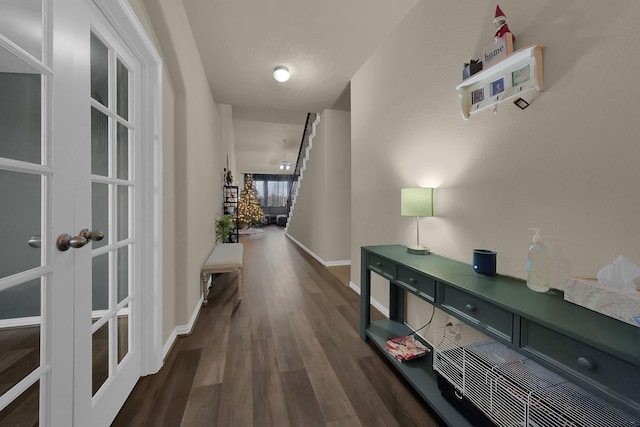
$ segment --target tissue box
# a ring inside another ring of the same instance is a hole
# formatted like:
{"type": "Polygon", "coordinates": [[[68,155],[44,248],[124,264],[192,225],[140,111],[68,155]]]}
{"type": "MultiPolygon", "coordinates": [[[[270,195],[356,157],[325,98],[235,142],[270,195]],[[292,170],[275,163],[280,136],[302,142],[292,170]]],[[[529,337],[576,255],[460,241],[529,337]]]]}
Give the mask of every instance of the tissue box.
{"type": "Polygon", "coordinates": [[[640,293],[621,290],[608,287],[602,283],[595,280],[590,280],[573,278],[567,281],[564,294],[565,300],[640,328],[640,293]]]}

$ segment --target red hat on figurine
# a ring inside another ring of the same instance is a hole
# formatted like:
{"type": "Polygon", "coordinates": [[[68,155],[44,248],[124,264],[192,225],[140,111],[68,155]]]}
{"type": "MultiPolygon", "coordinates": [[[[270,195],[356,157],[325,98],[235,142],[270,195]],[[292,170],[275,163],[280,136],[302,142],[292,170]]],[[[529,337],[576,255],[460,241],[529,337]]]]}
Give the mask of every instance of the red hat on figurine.
{"type": "Polygon", "coordinates": [[[506,21],[506,17],[499,6],[498,4],[496,7],[495,17],[493,23],[494,21],[494,24],[501,20],[504,21],[506,21]]]}

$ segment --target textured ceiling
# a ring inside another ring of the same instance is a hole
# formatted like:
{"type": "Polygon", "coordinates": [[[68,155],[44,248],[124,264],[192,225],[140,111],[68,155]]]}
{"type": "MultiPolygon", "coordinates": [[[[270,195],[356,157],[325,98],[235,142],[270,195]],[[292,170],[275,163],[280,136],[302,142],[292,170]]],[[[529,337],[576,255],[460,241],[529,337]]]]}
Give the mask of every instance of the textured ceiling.
{"type": "Polygon", "coordinates": [[[352,77],[380,43],[388,36],[418,0],[183,0],[215,102],[237,106],[308,112],[320,112],[324,109],[333,107],[352,77]],[[277,64],[287,66],[291,72],[291,79],[283,84],[273,80],[272,71],[277,64]]]}
{"type": "MultiPolygon", "coordinates": [[[[307,112],[321,112],[327,108],[349,110],[348,84],[351,78],[376,49],[379,44],[387,38],[418,0],[183,0],[215,103],[232,104],[234,121],[241,111],[250,111],[251,120],[286,123],[282,136],[269,127],[269,140],[262,138],[264,143],[278,148],[282,157],[282,138],[296,147],[299,143],[303,132],[291,142],[291,117],[302,117],[298,123],[303,127],[307,112]],[[285,83],[277,83],[272,76],[273,69],[280,64],[289,68],[292,77],[285,83]],[[272,109],[290,113],[287,120],[273,118],[272,109]]],[[[240,163],[240,152],[257,143],[248,133],[260,135],[261,131],[244,123],[244,130],[237,129],[243,136],[242,140],[235,139],[240,163]],[[247,128],[252,128],[255,132],[246,132],[247,128]]]]}

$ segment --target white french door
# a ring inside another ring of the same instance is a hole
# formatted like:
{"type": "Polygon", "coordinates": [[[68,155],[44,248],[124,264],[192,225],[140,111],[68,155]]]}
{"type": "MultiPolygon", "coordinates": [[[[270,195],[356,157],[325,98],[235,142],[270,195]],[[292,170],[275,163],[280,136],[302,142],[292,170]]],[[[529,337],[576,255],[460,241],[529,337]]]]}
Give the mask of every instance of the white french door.
{"type": "Polygon", "coordinates": [[[114,10],[127,20],[128,9],[121,0],[110,0],[102,12],[91,0],[0,0],[0,425],[109,425],[141,374],[159,369],[158,308],[141,301],[142,289],[152,297],[159,289],[150,282],[157,280],[158,249],[151,248],[158,239],[158,198],[144,193],[157,189],[158,136],[152,137],[153,127],[145,123],[158,112],[143,112],[153,90],[142,86],[143,71],[139,60],[109,22],[114,10]],[[142,342],[142,330],[152,338],[142,342]],[[143,158],[152,166],[143,167],[143,158]]]}

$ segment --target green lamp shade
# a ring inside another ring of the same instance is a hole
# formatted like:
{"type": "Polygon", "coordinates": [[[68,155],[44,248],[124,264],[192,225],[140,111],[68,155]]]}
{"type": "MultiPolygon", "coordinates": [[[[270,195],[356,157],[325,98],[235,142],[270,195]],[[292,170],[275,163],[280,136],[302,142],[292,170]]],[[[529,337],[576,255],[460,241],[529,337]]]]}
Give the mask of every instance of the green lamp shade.
{"type": "Polygon", "coordinates": [[[427,217],[433,217],[433,188],[403,188],[401,191],[401,216],[427,217]]]}

